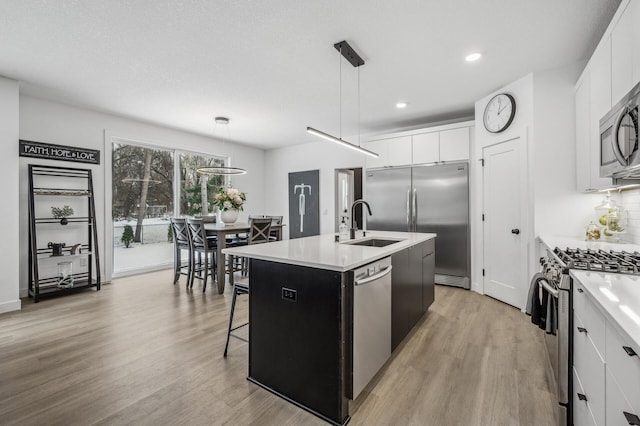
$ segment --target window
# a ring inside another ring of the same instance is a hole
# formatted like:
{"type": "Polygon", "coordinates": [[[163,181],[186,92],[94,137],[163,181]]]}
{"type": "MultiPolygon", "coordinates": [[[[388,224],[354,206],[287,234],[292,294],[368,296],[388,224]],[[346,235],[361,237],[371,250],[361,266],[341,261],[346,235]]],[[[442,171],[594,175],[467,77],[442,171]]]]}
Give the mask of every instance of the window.
{"type": "Polygon", "coordinates": [[[195,215],[206,215],[214,212],[212,201],[215,194],[225,183],[224,176],[218,175],[207,175],[196,173],[198,167],[224,166],[225,162],[223,158],[187,153],[180,153],[180,191],[179,214],[188,216],[195,215]]]}
{"type": "Polygon", "coordinates": [[[215,194],[225,183],[224,175],[202,175],[195,172],[198,167],[222,166],[226,164],[225,158],[126,143],[114,142],[112,156],[112,202],[113,234],[113,273],[125,273],[143,269],[152,269],[173,264],[173,238],[170,225],[170,217],[174,215],[183,216],[205,215],[214,213],[212,201],[215,194]],[[175,182],[174,176],[179,176],[179,182],[175,182]],[[178,171],[176,172],[176,158],[178,171]]]}

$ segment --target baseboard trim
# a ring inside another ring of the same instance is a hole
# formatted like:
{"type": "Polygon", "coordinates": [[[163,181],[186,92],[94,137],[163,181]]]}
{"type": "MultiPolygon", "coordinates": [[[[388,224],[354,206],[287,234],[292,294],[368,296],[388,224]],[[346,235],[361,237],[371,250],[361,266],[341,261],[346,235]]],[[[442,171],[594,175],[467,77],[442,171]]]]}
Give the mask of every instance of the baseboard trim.
{"type": "Polygon", "coordinates": [[[17,300],[9,301],[0,303],[0,313],[10,312],[12,311],[21,310],[21,302],[18,298],[17,300]]]}

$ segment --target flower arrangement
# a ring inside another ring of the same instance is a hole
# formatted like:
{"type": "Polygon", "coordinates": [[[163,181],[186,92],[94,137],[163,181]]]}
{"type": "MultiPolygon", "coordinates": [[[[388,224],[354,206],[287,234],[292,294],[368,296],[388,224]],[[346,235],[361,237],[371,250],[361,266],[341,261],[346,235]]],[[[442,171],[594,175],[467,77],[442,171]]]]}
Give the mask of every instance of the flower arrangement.
{"type": "Polygon", "coordinates": [[[246,194],[237,190],[239,189],[229,187],[227,188],[222,187],[219,191],[214,198],[214,204],[219,210],[224,211],[231,209],[234,209],[242,211],[243,209],[242,205],[246,200],[246,194]]]}

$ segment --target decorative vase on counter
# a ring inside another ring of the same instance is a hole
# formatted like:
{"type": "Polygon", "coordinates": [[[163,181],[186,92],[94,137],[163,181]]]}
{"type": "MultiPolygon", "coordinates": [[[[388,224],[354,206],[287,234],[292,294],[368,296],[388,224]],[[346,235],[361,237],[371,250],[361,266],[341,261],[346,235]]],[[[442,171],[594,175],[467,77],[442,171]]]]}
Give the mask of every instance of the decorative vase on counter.
{"type": "Polygon", "coordinates": [[[236,209],[226,209],[228,210],[223,210],[221,213],[221,221],[225,224],[232,224],[236,222],[238,218],[238,210],[236,209]]]}

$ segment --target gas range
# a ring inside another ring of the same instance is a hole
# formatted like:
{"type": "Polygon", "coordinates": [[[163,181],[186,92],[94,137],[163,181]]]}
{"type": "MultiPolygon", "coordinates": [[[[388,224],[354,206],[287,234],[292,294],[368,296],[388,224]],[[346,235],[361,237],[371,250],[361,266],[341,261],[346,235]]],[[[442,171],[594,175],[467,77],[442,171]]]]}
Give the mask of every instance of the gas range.
{"type": "Polygon", "coordinates": [[[588,249],[569,249],[562,250],[556,247],[552,252],[562,265],[570,269],[574,269],[587,270],[601,272],[640,275],[640,252],[594,250],[588,249]]]}

